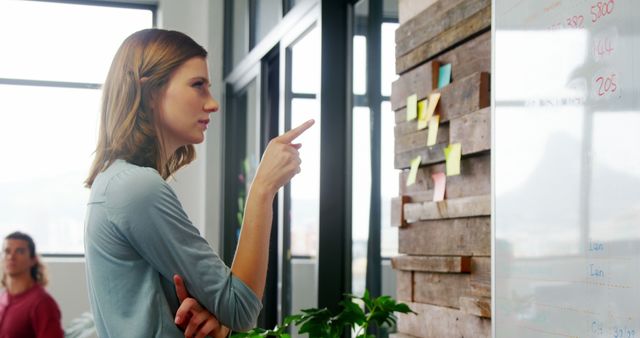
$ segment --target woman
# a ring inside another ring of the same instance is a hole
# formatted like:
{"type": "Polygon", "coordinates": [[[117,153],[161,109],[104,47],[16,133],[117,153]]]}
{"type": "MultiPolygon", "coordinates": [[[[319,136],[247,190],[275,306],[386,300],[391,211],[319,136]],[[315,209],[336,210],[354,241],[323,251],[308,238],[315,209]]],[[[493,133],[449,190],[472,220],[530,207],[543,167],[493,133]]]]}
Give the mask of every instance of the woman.
{"type": "MultiPolygon", "coordinates": [[[[231,268],[224,265],[189,220],[175,194],[166,181],[174,172],[194,159],[195,154],[193,144],[203,142],[210,114],[218,110],[218,104],[210,95],[206,51],[189,37],[179,32],[156,29],[149,29],[134,33],[124,41],[115,56],[104,85],[99,138],[94,161],[86,185],[92,189],[86,219],[85,238],[88,284],[92,308],[100,337],[178,337],[184,335],[174,323],[173,318],[184,296],[179,299],[173,289],[172,278],[175,274],[182,276],[191,295],[224,326],[240,331],[252,328],[260,311],[267,269],[269,235],[271,228],[273,200],[278,190],[300,171],[299,145],[291,142],[313,124],[312,120],[272,140],[266,149],[248,195],[243,224],[235,258],[231,268]]],[[[193,318],[202,318],[202,314],[195,309],[193,318]]]]}

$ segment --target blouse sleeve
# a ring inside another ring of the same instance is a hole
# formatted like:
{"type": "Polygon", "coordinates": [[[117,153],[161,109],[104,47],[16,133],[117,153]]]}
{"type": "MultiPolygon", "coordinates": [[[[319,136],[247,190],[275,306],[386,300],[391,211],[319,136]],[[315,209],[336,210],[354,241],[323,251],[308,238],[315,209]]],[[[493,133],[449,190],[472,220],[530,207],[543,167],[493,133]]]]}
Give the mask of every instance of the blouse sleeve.
{"type": "Polygon", "coordinates": [[[232,274],[230,270],[213,250],[188,218],[172,188],[153,170],[145,168],[139,168],[124,173],[109,185],[108,207],[112,209],[110,213],[110,221],[120,228],[131,244],[145,260],[149,262],[161,275],[171,281],[174,274],[182,275],[189,293],[215,315],[222,324],[236,331],[245,331],[254,328],[262,305],[260,300],[246,284],[232,274]]]}

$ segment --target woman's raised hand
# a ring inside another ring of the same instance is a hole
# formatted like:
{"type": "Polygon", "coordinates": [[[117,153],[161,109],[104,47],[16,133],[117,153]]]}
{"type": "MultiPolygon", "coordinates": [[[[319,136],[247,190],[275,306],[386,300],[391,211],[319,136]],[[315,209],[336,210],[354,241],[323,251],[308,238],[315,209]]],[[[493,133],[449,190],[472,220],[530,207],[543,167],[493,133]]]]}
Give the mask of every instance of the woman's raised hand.
{"type": "Polygon", "coordinates": [[[269,143],[265,151],[257,171],[253,182],[252,189],[264,189],[264,191],[274,196],[281,187],[291,180],[291,178],[300,172],[300,166],[301,162],[298,150],[302,145],[298,143],[292,143],[295,139],[314,124],[315,120],[309,120],[304,123],[273,139],[269,143]]]}

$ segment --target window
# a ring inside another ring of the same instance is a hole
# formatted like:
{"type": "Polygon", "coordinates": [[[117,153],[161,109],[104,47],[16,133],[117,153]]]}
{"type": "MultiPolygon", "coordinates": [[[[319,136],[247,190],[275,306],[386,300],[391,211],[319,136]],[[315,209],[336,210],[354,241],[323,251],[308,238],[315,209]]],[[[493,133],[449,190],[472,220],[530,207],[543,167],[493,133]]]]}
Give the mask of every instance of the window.
{"type": "Polygon", "coordinates": [[[320,60],[319,55],[320,37],[318,28],[314,28],[291,47],[292,80],[291,105],[291,128],[295,127],[312,118],[316,120],[316,126],[303,134],[294,142],[303,144],[304,150],[299,151],[304,170],[291,180],[291,254],[295,257],[317,258],[318,244],[319,204],[320,156],[320,113],[319,101],[316,96],[319,90],[320,76],[319,68],[320,60]]]}
{"type": "MultiPolygon", "coordinates": [[[[310,119],[315,119],[315,125],[297,138],[295,142],[304,145],[300,151],[300,157],[302,161],[302,171],[290,181],[290,232],[291,275],[294,282],[291,285],[291,314],[300,313],[301,309],[317,306],[317,271],[319,247],[320,197],[320,102],[318,94],[320,86],[320,29],[315,26],[287,48],[290,52],[289,60],[291,69],[291,91],[286,93],[290,107],[290,128],[295,127],[310,119]]],[[[301,336],[294,332],[293,337],[301,336]]]]}
{"type": "Polygon", "coordinates": [[[381,171],[381,257],[388,258],[398,254],[398,229],[390,226],[390,213],[391,199],[399,194],[398,190],[399,186],[398,178],[401,171],[394,168],[394,150],[395,138],[394,134],[395,116],[390,104],[389,97],[391,94],[391,85],[398,77],[395,73],[395,31],[400,24],[384,22],[381,28],[381,92],[384,100],[381,104],[381,171]]]}
{"type": "Polygon", "coordinates": [[[355,6],[352,67],[353,71],[352,152],[352,292],[357,295],[364,294],[367,272],[370,219],[372,186],[376,183],[379,187],[380,215],[379,220],[372,220],[380,225],[380,254],[383,259],[387,259],[398,254],[398,229],[390,226],[390,213],[391,199],[398,195],[398,184],[399,170],[394,169],[394,136],[395,116],[390,104],[391,85],[397,78],[395,71],[395,31],[399,25],[395,21],[395,13],[387,13],[386,8],[397,8],[397,2],[385,1],[380,24],[380,42],[372,41],[373,45],[379,45],[380,68],[375,69],[369,66],[368,44],[369,4],[368,0],[361,0],[355,6]],[[380,114],[380,148],[372,149],[373,114],[380,114]],[[380,177],[378,182],[373,182],[372,167],[372,154],[380,154],[380,177]],[[367,88],[370,78],[380,78],[380,88],[367,88]]]}
{"type": "Polygon", "coordinates": [[[0,31],[12,33],[0,35],[3,51],[0,55],[0,152],[4,159],[0,168],[0,235],[3,239],[9,232],[22,231],[33,235],[40,253],[53,254],[83,254],[83,222],[89,190],[82,186],[88,172],[96,142],[101,91],[100,87],[106,76],[111,60],[122,40],[136,30],[153,27],[154,8],[141,6],[102,6],[32,1],[0,1],[0,31]]]}

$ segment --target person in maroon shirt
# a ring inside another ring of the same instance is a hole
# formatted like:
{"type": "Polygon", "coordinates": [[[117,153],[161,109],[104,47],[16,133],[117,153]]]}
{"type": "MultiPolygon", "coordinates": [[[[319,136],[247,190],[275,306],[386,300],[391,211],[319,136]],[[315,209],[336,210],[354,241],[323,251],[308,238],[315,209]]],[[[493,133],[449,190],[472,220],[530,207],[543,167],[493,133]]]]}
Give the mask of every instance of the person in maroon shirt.
{"type": "Polygon", "coordinates": [[[0,294],[0,338],[64,338],[64,332],[61,325],[61,314],[56,301],[43,289],[47,282],[42,266],[36,254],[35,244],[30,236],[19,232],[14,232],[5,238],[3,246],[3,268],[2,285],[5,289],[0,294]]]}

